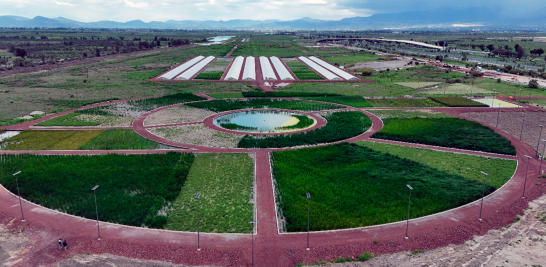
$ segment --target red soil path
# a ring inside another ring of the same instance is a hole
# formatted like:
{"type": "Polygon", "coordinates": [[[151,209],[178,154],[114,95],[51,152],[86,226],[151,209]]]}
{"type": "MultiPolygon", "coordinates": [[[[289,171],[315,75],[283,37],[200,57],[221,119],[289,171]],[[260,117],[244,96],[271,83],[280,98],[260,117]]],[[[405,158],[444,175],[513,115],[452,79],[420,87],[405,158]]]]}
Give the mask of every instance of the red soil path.
{"type": "MultiPolygon", "coordinates": [[[[406,221],[370,227],[332,231],[312,232],[310,236],[310,251],[306,250],[306,233],[278,234],[270,161],[270,152],[279,149],[218,149],[182,144],[193,152],[204,153],[244,152],[255,154],[256,178],[256,217],[258,221],[255,237],[255,266],[293,266],[298,263],[332,259],[346,255],[356,256],[366,251],[378,254],[419,249],[425,250],[463,242],[477,235],[483,235],[489,230],[508,225],[532,201],[546,192],[546,185],[537,178],[539,161],[532,158],[527,172],[527,159],[524,155],[535,155],[533,149],[507,133],[494,129],[498,133],[509,139],[517,150],[517,157],[479,152],[373,139],[369,137],[382,128],[382,121],[368,111],[349,107],[343,109],[361,111],[371,118],[373,125],[367,132],[345,141],[353,142],[364,140],[492,157],[518,160],[518,167],[512,179],[501,188],[485,198],[482,216],[483,222],[477,221],[481,202],[477,201],[455,209],[409,221],[409,239],[405,240],[406,221]],[[522,198],[523,183],[528,172],[526,198],[522,198]]],[[[30,233],[34,245],[22,257],[22,261],[17,266],[53,266],[57,262],[75,253],[106,253],[143,259],[152,259],[192,265],[251,266],[251,236],[247,234],[201,234],[201,251],[196,251],[196,233],[144,229],[101,222],[101,240],[97,241],[96,222],[58,212],[24,201],[23,206],[26,222],[20,222],[20,211],[17,197],[1,187],[0,192],[0,221],[5,224],[11,221],[10,227],[24,229],[30,233]],[[58,237],[67,238],[71,245],[68,254],[58,250],[55,242],[58,237]]],[[[0,151],[0,154],[19,154],[23,153],[44,154],[161,153],[173,150],[144,150],[140,151],[0,151]]],[[[157,141],[142,125],[146,116],[170,107],[161,108],[147,113],[135,120],[133,127],[136,132],[157,141]]],[[[438,108],[434,110],[461,117],[460,113],[478,110],[497,110],[488,108],[438,108]]],[[[13,129],[28,129],[31,123],[13,129]]],[[[174,144],[169,140],[159,140],[166,144],[174,144]]],[[[189,150],[178,150],[185,153],[189,150]]]]}

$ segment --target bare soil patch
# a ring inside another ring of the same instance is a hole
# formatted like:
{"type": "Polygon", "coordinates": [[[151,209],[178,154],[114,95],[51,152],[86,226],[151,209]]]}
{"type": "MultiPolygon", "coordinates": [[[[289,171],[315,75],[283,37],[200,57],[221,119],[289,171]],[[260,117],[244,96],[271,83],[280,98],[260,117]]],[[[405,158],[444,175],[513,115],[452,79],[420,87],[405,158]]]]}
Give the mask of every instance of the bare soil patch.
{"type": "Polygon", "coordinates": [[[158,136],[181,143],[201,146],[225,148],[236,148],[238,143],[243,137],[243,135],[238,135],[216,131],[201,124],[196,125],[190,125],[155,128],[150,129],[150,132],[158,136]]]}
{"type": "Polygon", "coordinates": [[[187,106],[180,106],[177,107],[166,109],[153,114],[146,118],[144,122],[144,126],[162,125],[179,123],[196,122],[203,121],[207,117],[216,113],[203,109],[195,108],[187,106]]]}

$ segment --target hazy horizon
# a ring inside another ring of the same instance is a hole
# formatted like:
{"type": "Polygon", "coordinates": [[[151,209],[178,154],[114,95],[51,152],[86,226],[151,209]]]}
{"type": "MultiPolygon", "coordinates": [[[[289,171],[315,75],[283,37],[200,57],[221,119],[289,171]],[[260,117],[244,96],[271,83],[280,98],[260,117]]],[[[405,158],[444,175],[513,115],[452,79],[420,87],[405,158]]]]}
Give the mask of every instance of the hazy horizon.
{"type": "Polygon", "coordinates": [[[0,16],[6,15],[19,16],[30,18],[41,16],[52,18],[62,17],[73,20],[84,22],[91,22],[107,20],[121,22],[136,20],[144,21],[193,20],[203,21],[210,20],[234,20],[238,19],[261,20],[280,20],[285,21],[308,17],[323,20],[338,20],[351,17],[365,17],[381,13],[395,13],[408,11],[427,10],[444,7],[462,8],[469,7],[482,8],[487,7],[498,8],[503,15],[518,16],[534,15],[546,12],[546,4],[540,0],[511,1],[507,0],[461,1],[457,2],[442,0],[435,1],[429,0],[417,0],[413,1],[397,0],[386,0],[382,1],[370,0],[298,0],[294,1],[282,0],[272,1],[256,0],[183,0],[179,1],[171,0],[18,0],[1,0],[0,5],[0,16]]]}

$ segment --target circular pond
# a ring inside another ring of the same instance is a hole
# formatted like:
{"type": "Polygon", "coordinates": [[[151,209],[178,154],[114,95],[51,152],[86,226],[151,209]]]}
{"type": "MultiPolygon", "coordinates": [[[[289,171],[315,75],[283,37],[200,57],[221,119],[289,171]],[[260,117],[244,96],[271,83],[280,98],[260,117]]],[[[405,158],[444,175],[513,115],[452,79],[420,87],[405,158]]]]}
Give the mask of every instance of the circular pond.
{"type": "Polygon", "coordinates": [[[302,114],[282,111],[268,111],[270,110],[258,111],[248,111],[232,113],[218,117],[212,122],[217,126],[225,129],[243,132],[256,133],[269,133],[295,131],[304,129],[312,126],[317,123],[314,119],[302,114]]]}

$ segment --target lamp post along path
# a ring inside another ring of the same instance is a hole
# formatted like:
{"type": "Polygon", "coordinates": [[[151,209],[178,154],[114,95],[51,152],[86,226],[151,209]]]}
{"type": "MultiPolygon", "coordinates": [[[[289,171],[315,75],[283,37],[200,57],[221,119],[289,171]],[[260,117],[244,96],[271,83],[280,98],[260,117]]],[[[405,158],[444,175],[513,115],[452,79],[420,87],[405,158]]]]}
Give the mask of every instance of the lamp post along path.
{"type": "Polygon", "coordinates": [[[530,160],[531,158],[531,156],[527,155],[524,156],[529,159],[528,160],[528,161],[526,173],[524,183],[522,195],[522,198],[526,197],[523,195],[525,194],[526,182],[528,174],[530,160]]]}
{"type": "Polygon", "coordinates": [[[196,202],[197,200],[197,222],[198,244],[197,251],[200,251],[200,241],[199,226],[200,222],[199,209],[199,199],[201,194],[199,191],[195,197],[196,202]]]}
{"type": "Polygon", "coordinates": [[[540,131],[537,143],[537,157],[540,155],[538,155],[539,153],[539,146],[541,138],[542,132],[544,125],[540,124],[539,123],[540,131]]]}
{"type": "Polygon", "coordinates": [[[411,192],[413,189],[409,184],[405,185],[409,188],[409,194],[408,203],[407,220],[406,234],[405,239],[406,239],[410,238],[408,237],[409,221],[410,204],[411,200],[411,192]]]}
{"type": "Polygon", "coordinates": [[[20,194],[20,190],[19,189],[17,175],[18,175],[22,172],[20,171],[17,172],[12,175],[15,177],[17,190],[20,206],[21,214],[22,218],[22,222],[25,222],[24,215],[23,211],[21,198],[20,194]]]}
{"type": "Polygon", "coordinates": [[[310,250],[309,241],[310,224],[310,214],[309,210],[310,204],[310,197],[311,199],[310,193],[306,193],[307,198],[308,202],[308,227],[307,244],[307,250],[310,250]]]}
{"type": "Polygon", "coordinates": [[[91,190],[93,191],[95,200],[96,208],[97,227],[98,233],[98,240],[102,239],[100,237],[99,217],[98,216],[98,208],[96,196],[96,189],[100,186],[98,185],[94,186],[91,190]]]}
{"type": "Polygon", "coordinates": [[[482,221],[482,211],[484,199],[484,195],[485,187],[486,178],[488,175],[488,174],[482,171],[480,171],[483,175],[484,173],[484,179],[482,185],[482,197],[481,204],[480,208],[479,221],[482,221]]]}
{"type": "Polygon", "coordinates": [[[546,139],[541,139],[541,142],[542,140],[544,144],[543,146],[542,155],[540,159],[541,159],[540,162],[541,160],[540,164],[539,169],[539,176],[542,175],[542,163],[544,160],[544,158],[546,150],[546,139]]]}

